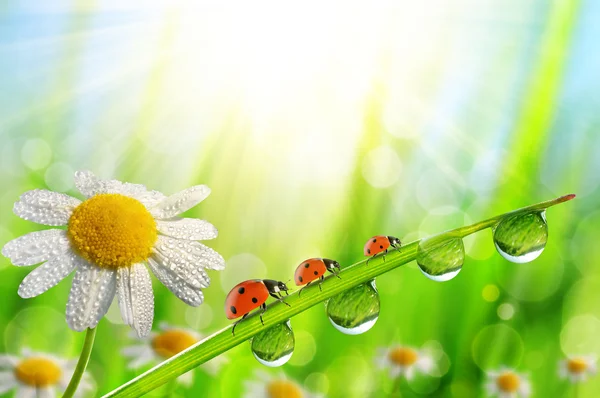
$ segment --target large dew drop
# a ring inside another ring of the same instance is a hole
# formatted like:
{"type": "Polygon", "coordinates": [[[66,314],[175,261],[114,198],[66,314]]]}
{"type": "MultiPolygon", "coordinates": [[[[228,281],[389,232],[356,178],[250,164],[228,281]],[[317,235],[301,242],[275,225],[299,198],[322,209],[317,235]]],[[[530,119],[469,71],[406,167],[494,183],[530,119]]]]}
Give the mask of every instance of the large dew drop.
{"type": "Polygon", "coordinates": [[[545,216],[545,212],[533,212],[531,213],[519,214],[507,218],[500,222],[495,228],[493,237],[495,246],[498,252],[507,260],[516,263],[526,263],[534,260],[543,252],[548,238],[548,230],[545,216]]]}
{"type": "Polygon", "coordinates": [[[335,328],[345,334],[354,335],[364,333],[373,327],[378,318],[380,310],[380,299],[375,284],[374,279],[373,281],[351,288],[331,298],[326,304],[327,316],[335,328]]]}
{"type": "Polygon", "coordinates": [[[419,244],[417,256],[417,262],[423,274],[432,280],[440,282],[447,281],[455,277],[460,271],[464,263],[465,254],[464,245],[462,239],[455,237],[449,238],[438,235],[427,239],[422,240],[419,244]]]}
{"type": "Polygon", "coordinates": [[[289,320],[281,324],[272,327],[255,335],[251,342],[251,349],[256,359],[262,364],[271,367],[276,367],[284,365],[292,356],[295,345],[295,338],[289,320]]]}

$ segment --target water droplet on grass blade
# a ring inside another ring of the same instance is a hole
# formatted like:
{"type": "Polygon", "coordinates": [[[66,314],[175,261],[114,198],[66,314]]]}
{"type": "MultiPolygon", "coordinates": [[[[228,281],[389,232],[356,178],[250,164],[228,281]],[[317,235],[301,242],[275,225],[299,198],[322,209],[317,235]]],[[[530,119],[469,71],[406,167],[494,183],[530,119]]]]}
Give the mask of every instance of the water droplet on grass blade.
{"type": "Polygon", "coordinates": [[[284,365],[292,356],[295,345],[295,340],[290,321],[289,320],[281,324],[271,327],[266,330],[261,332],[254,336],[251,342],[251,349],[255,357],[261,364],[271,367],[276,367],[284,365]]]}
{"type": "Polygon", "coordinates": [[[495,228],[493,237],[495,246],[498,252],[507,260],[516,263],[526,263],[534,260],[543,252],[548,238],[548,230],[545,216],[545,212],[530,212],[532,213],[519,214],[506,218],[499,223],[495,228]]]}
{"type": "Polygon", "coordinates": [[[374,280],[367,283],[356,286],[345,291],[331,298],[326,304],[327,315],[333,326],[338,330],[345,334],[354,335],[364,333],[373,327],[378,318],[380,310],[380,299],[375,284],[374,280]]]}
{"type": "Polygon", "coordinates": [[[427,239],[422,240],[419,244],[417,256],[417,262],[423,274],[432,280],[440,282],[447,281],[455,277],[460,271],[464,263],[465,254],[464,245],[462,239],[454,237],[449,238],[438,235],[427,239]]]}

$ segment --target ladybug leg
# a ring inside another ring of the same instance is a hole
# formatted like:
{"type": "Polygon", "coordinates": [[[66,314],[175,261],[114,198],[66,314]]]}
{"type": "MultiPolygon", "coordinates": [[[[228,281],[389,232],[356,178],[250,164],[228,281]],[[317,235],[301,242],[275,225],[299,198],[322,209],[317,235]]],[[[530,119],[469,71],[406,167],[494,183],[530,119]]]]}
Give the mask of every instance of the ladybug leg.
{"type": "Polygon", "coordinates": [[[383,262],[385,262],[385,256],[388,251],[387,248],[383,253],[383,262]]]}
{"type": "Polygon", "coordinates": [[[259,316],[262,324],[264,327],[264,323],[262,315],[266,312],[266,303],[263,303],[260,307],[262,310],[259,316]]]}
{"type": "Polygon", "coordinates": [[[324,280],[324,276],[323,275],[320,277],[319,288],[322,293],[322,284],[324,280]]]}
{"type": "Polygon", "coordinates": [[[302,291],[309,286],[312,282],[313,281],[309,282],[303,287],[299,290],[298,296],[300,297],[302,291]]]}
{"type": "Polygon", "coordinates": [[[279,295],[278,295],[274,293],[270,292],[270,296],[271,296],[289,307],[292,307],[283,299],[283,295],[282,297],[280,292],[279,295]]]}
{"type": "Polygon", "coordinates": [[[235,332],[235,327],[238,326],[236,325],[246,318],[249,314],[250,313],[246,313],[237,321],[233,323],[232,334],[233,335],[235,335],[234,330],[235,332]]]}

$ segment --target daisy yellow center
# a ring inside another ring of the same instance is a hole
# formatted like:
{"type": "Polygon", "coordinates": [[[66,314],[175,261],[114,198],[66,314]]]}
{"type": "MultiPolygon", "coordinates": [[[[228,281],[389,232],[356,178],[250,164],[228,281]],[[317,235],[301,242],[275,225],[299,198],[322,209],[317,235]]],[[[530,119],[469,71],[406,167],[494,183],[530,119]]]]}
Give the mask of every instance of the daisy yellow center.
{"type": "Polygon", "coordinates": [[[269,382],[267,386],[267,394],[268,398],[302,398],[302,391],[297,385],[290,381],[286,380],[274,380],[269,382]]]}
{"type": "Polygon", "coordinates": [[[159,355],[165,358],[169,358],[186,349],[197,342],[198,340],[188,332],[180,330],[168,330],[154,337],[151,343],[153,350],[159,355]]]}
{"type": "Polygon", "coordinates": [[[43,387],[56,384],[61,379],[62,372],[60,368],[56,363],[49,359],[40,357],[32,357],[22,361],[15,367],[14,372],[16,378],[23,383],[35,387],[43,387]]]}
{"type": "Polygon", "coordinates": [[[568,370],[572,373],[578,374],[582,373],[587,369],[587,365],[586,361],[580,358],[576,358],[568,360],[567,365],[568,370]]]}
{"type": "Polygon", "coordinates": [[[399,347],[391,350],[388,355],[389,360],[394,364],[400,366],[409,366],[414,364],[418,360],[418,355],[416,351],[409,348],[399,347]]]}
{"type": "Polygon", "coordinates": [[[80,255],[92,263],[100,267],[113,269],[130,266],[148,258],[157,239],[157,230],[155,220],[142,203],[135,199],[118,194],[99,194],[83,202],[75,208],[69,220],[68,227],[68,235],[72,244],[80,255]]]}
{"type": "Polygon", "coordinates": [[[498,377],[496,381],[497,386],[501,392],[512,393],[517,392],[520,385],[520,381],[519,376],[512,372],[505,372],[498,377]]]}

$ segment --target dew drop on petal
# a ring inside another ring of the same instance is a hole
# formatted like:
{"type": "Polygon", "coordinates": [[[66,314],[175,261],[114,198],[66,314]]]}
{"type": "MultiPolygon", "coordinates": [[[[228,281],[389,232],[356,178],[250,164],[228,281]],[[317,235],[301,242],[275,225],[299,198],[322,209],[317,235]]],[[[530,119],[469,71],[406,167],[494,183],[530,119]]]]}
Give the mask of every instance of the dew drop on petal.
{"type": "Polygon", "coordinates": [[[295,338],[292,330],[290,320],[280,324],[269,328],[259,333],[252,338],[251,343],[251,349],[256,359],[262,364],[266,366],[273,367],[281,366],[288,362],[293,353],[295,345],[295,338]]]}
{"type": "Polygon", "coordinates": [[[548,237],[548,229],[544,211],[542,212],[533,212],[513,215],[501,221],[494,229],[494,233],[493,237],[495,246],[497,250],[505,259],[514,263],[526,263],[535,260],[544,250],[548,237]]]}
{"type": "Polygon", "coordinates": [[[379,316],[380,308],[380,299],[375,284],[375,280],[370,281],[370,282],[353,287],[333,297],[327,301],[326,306],[327,316],[334,327],[342,333],[350,335],[355,335],[364,333],[372,328],[375,324],[379,316]]]}

